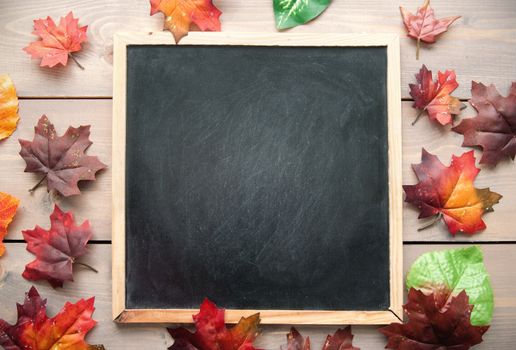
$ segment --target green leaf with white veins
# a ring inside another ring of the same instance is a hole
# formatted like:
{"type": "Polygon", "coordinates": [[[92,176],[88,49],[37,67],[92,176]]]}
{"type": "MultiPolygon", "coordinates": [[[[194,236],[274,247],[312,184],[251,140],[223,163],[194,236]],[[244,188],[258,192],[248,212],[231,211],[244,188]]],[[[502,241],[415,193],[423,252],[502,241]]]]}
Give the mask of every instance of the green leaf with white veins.
{"type": "Polygon", "coordinates": [[[469,303],[474,306],[471,316],[471,324],[478,326],[489,325],[491,321],[494,306],[493,293],[488,274],[484,266],[482,252],[478,246],[446,250],[426,253],[419,257],[413,264],[408,273],[406,283],[408,289],[412,288],[421,289],[431,289],[444,285],[452,291],[452,295],[456,296],[464,289],[469,297],[469,303]]]}
{"type": "Polygon", "coordinates": [[[331,0],[273,0],[274,11],[276,23],[276,27],[279,29],[285,29],[294,27],[309,22],[321,14],[330,4],[331,0]]]}

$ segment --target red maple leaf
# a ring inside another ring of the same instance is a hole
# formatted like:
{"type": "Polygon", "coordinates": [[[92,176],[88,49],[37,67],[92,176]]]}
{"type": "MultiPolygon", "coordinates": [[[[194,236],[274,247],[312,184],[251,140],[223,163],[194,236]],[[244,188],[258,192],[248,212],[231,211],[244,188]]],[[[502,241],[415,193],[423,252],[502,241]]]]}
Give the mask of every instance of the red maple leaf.
{"type": "Polygon", "coordinates": [[[104,349],[103,345],[90,345],[85,342],[84,337],[97,324],[91,317],[94,311],[94,297],[87,300],[82,299],[74,304],[67,302],[59,313],[52,318],[48,318],[46,311],[46,301],[41,298],[36,288],[32,287],[26,295],[23,305],[17,303],[18,317],[16,324],[12,325],[0,319],[0,345],[7,350],[43,350],[66,349],[81,350],[104,349]]]}
{"type": "Polygon", "coordinates": [[[220,31],[221,27],[219,18],[222,12],[214,6],[212,0],[150,0],[151,8],[150,14],[153,15],[161,11],[165,17],[164,28],[172,32],[177,44],[183,36],[187,35],[192,23],[196,25],[203,31],[220,31]]]}
{"type": "Polygon", "coordinates": [[[83,222],[81,226],[76,226],[72,212],[65,213],[56,205],[54,211],[50,216],[51,224],[50,230],[45,230],[38,226],[33,230],[26,230],[22,232],[24,238],[27,242],[27,250],[37,256],[33,262],[26,265],[23,277],[29,280],[47,280],[54,288],[58,287],[62,287],[65,281],[73,281],[73,265],[78,264],[89,268],[97,272],[87,264],[79,263],[75,260],[87,253],[86,245],[92,235],[88,221],[83,222]]]}
{"type": "Polygon", "coordinates": [[[425,1],[422,7],[418,9],[417,13],[414,15],[400,6],[401,15],[402,15],[405,27],[406,27],[408,36],[417,39],[417,45],[416,58],[419,59],[420,45],[421,41],[430,44],[436,42],[437,36],[447,31],[450,25],[462,16],[456,16],[440,19],[436,19],[433,10],[430,6],[430,0],[425,0],[425,1]]]}
{"type": "Polygon", "coordinates": [[[462,120],[460,124],[451,130],[464,135],[464,140],[462,146],[481,146],[483,153],[479,163],[495,166],[500,160],[510,158],[514,160],[516,155],[516,82],[513,82],[507,97],[501,97],[494,85],[486,86],[481,83],[472,82],[472,86],[471,90],[472,96],[470,103],[478,112],[477,117],[462,120]]]}
{"type": "MultiPolygon", "coordinates": [[[[360,348],[354,347],[352,344],[353,336],[351,332],[351,328],[352,327],[348,326],[343,329],[338,329],[333,335],[328,335],[322,348],[322,350],[360,350],[360,348]]],[[[310,341],[309,337],[304,338],[293,326],[290,331],[287,335],[287,346],[285,350],[310,350],[310,341]]]]}
{"type": "Polygon", "coordinates": [[[32,142],[27,140],[19,140],[21,147],[20,153],[27,165],[24,172],[30,172],[39,173],[44,175],[40,182],[29,191],[34,191],[42,181],[47,179],[47,190],[55,190],[65,196],[80,194],[78,186],[78,182],[84,180],[95,180],[95,174],[100,170],[106,168],[106,165],[99,161],[98,157],[84,155],[84,153],[92,143],[89,139],[90,131],[90,126],[82,126],[78,128],[69,127],[64,136],[57,136],[54,126],[44,114],[39,120],[35,130],[35,135],[32,142]]]}
{"type": "Polygon", "coordinates": [[[422,291],[411,288],[408,294],[408,301],[403,307],[408,319],[407,323],[392,323],[388,326],[379,329],[379,331],[388,337],[386,348],[404,350],[466,350],[482,341],[483,334],[488,330],[489,326],[472,326],[470,320],[473,305],[468,304],[469,298],[464,290],[455,297],[449,298],[449,292],[443,289],[437,290],[426,296],[422,291]]]}
{"type": "Polygon", "coordinates": [[[494,204],[498,203],[502,196],[489,190],[489,188],[481,189],[474,188],[473,183],[480,169],[476,168],[474,155],[473,151],[467,152],[458,157],[453,155],[451,165],[447,167],[441,163],[437,157],[422,149],[422,163],[412,166],[419,180],[417,185],[403,185],[406,196],[405,201],[415,205],[421,210],[419,218],[435,217],[434,223],[442,217],[451,233],[463,232],[470,235],[486,228],[481,216],[487,211],[491,211],[494,204]]]}
{"type": "Polygon", "coordinates": [[[430,120],[437,120],[441,125],[452,124],[452,115],[457,115],[464,106],[459,99],[450,95],[458,86],[454,70],[447,70],[443,73],[438,71],[438,79],[434,82],[432,79],[432,72],[428,70],[424,64],[416,76],[417,84],[409,84],[410,90],[410,94],[414,99],[413,107],[420,110],[420,112],[413,123],[414,125],[422,113],[426,110],[430,120]]]}
{"type": "Polygon", "coordinates": [[[255,350],[252,343],[258,334],[258,326],[260,321],[259,314],[255,314],[247,318],[242,317],[236,325],[228,329],[225,324],[224,309],[220,309],[213,303],[206,298],[201,305],[199,313],[193,316],[196,332],[192,333],[186,329],[181,327],[167,330],[174,339],[174,343],[168,350],[255,350]]]}
{"type": "Polygon", "coordinates": [[[79,27],[78,20],[73,17],[73,13],[69,12],[65,17],[61,17],[58,27],[50,16],[45,19],[34,20],[34,30],[33,34],[37,35],[42,39],[31,43],[23,49],[34,58],[41,58],[40,66],[44,66],[53,67],[58,64],[66,65],[69,57],[73,59],[82,70],[83,68],[71,53],[81,51],[81,43],[87,40],[87,26],[79,27]]]}

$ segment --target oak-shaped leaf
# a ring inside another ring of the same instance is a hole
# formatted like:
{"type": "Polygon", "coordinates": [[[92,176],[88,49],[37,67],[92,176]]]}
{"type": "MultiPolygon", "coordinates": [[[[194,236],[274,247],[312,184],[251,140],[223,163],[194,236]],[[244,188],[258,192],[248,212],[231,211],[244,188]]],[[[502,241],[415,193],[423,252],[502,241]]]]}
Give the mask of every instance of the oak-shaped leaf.
{"type": "Polygon", "coordinates": [[[410,94],[414,100],[413,107],[420,111],[416,119],[413,124],[414,124],[423,112],[427,111],[429,119],[438,122],[442,125],[451,124],[453,115],[458,115],[464,106],[459,99],[450,95],[458,86],[456,79],[456,73],[452,70],[446,70],[443,74],[439,70],[437,80],[433,81],[431,73],[424,64],[416,76],[417,84],[409,84],[410,94]]]}
{"type": "Polygon", "coordinates": [[[34,286],[26,294],[24,304],[17,304],[18,320],[13,326],[0,318],[0,346],[7,350],[55,350],[59,349],[78,350],[99,350],[105,348],[101,345],[88,345],[84,339],[86,335],[97,323],[91,317],[94,311],[94,298],[80,300],[74,304],[67,302],[58,314],[51,318],[46,315],[46,299],[42,299],[34,286]]]}
{"type": "Polygon", "coordinates": [[[435,216],[433,224],[442,217],[447,226],[450,233],[454,235],[458,232],[473,234],[487,227],[481,217],[486,211],[491,211],[494,204],[498,203],[502,196],[489,190],[489,188],[481,189],[474,188],[473,183],[480,169],[476,168],[473,151],[467,152],[458,157],[454,155],[450,166],[446,167],[436,156],[422,149],[422,163],[412,166],[419,180],[417,185],[403,185],[406,196],[405,201],[413,204],[420,209],[419,219],[435,216]]]}
{"type": "Polygon", "coordinates": [[[470,103],[477,110],[478,115],[473,118],[463,119],[461,123],[451,130],[464,135],[463,146],[468,146],[472,147],[477,146],[481,147],[483,151],[480,163],[495,166],[499,161],[509,158],[514,159],[516,155],[516,82],[513,82],[507,97],[502,97],[494,85],[486,86],[482,83],[472,82],[472,86],[471,90],[472,96],[470,103]]]}
{"type": "Polygon", "coordinates": [[[58,64],[65,66],[70,58],[82,69],[84,69],[75,58],[72,54],[81,50],[81,44],[87,40],[87,26],[79,27],[78,19],[73,17],[73,13],[69,12],[65,17],[61,17],[59,24],[57,26],[51,17],[43,19],[34,20],[34,34],[40,37],[40,40],[32,42],[23,49],[34,58],[41,58],[40,66],[54,67],[58,64]]]}
{"type": "Polygon", "coordinates": [[[258,334],[258,327],[260,320],[258,313],[246,318],[242,317],[236,325],[228,329],[225,324],[225,310],[219,308],[212,302],[206,298],[201,305],[199,313],[193,316],[196,331],[192,333],[186,329],[181,327],[167,330],[174,339],[174,343],[168,350],[255,350],[253,342],[258,334]]]}
{"type": "Polygon", "coordinates": [[[430,0],[425,0],[424,4],[418,9],[416,14],[411,13],[400,6],[400,11],[407,31],[407,35],[417,40],[416,58],[419,59],[419,54],[421,42],[431,44],[436,42],[437,36],[447,31],[450,25],[462,16],[456,16],[439,19],[436,18],[433,10],[430,6],[430,0]]]}
{"type": "Polygon", "coordinates": [[[7,230],[8,226],[12,221],[15,215],[20,202],[17,198],[6,193],[0,192],[0,257],[5,253],[5,247],[2,241],[7,234],[7,230]]]}
{"type": "MultiPolygon", "coordinates": [[[[352,344],[353,336],[351,332],[351,328],[352,327],[348,326],[342,329],[338,329],[333,335],[328,335],[322,348],[322,350],[360,350],[360,348],[354,347],[352,344]]],[[[290,331],[287,335],[287,344],[286,348],[282,348],[282,350],[310,350],[311,346],[309,337],[304,338],[297,330],[296,328],[292,327],[290,331]]]]}
{"type": "Polygon", "coordinates": [[[483,255],[481,249],[475,246],[464,248],[459,248],[428,252],[418,257],[411,267],[407,275],[406,282],[407,289],[413,288],[420,289],[424,291],[431,292],[436,288],[443,287],[450,291],[450,295],[458,295],[461,291],[465,291],[468,295],[470,304],[474,306],[471,315],[471,324],[478,326],[489,325],[492,318],[494,306],[494,298],[489,276],[483,261],[483,255]]]}
{"type": "Polygon", "coordinates": [[[87,267],[95,271],[91,266],[78,262],[75,260],[88,252],[86,246],[92,235],[88,221],[83,222],[80,226],[76,226],[72,212],[64,212],[56,205],[53,212],[50,217],[51,223],[50,229],[46,230],[38,226],[31,230],[26,230],[22,232],[24,238],[27,242],[27,250],[37,256],[36,259],[27,265],[23,273],[23,277],[29,280],[47,280],[54,288],[58,287],[62,287],[65,281],[73,281],[73,265],[76,264],[87,267]]]}
{"type": "Polygon", "coordinates": [[[13,81],[11,79],[8,75],[0,75],[0,140],[7,138],[15,131],[19,120],[18,109],[18,99],[13,81]]]}
{"type": "Polygon", "coordinates": [[[44,114],[35,128],[35,135],[33,141],[19,140],[21,147],[20,154],[26,163],[25,172],[41,173],[44,178],[30,190],[33,191],[42,181],[46,179],[48,191],[55,190],[65,196],[81,194],[77,182],[84,180],[95,180],[95,173],[107,167],[96,156],[89,156],[84,153],[92,143],[89,139],[90,131],[90,126],[70,127],[63,136],[58,136],[54,126],[44,114]]]}
{"type": "Polygon", "coordinates": [[[218,8],[214,6],[212,0],[150,0],[151,9],[150,16],[159,12],[163,13],[165,18],[164,27],[172,33],[177,44],[189,31],[192,23],[203,31],[221,31],[221,26],[219,18],[222,12],[218,8]]]}
{"type": "Polygon", "coordinates": [[[386,348],[390,349],[409,350],[468,350],[471,346],[481,343],[483,334],[488,330],[489,326],[471,326],[470,317],[473,306],[468,303],[468,296],[464,290],[456,296],[449,297],[447,289],[441,288],[428,295],[419,290],[410,289],[407,302],[403,307],[404,311],[408,318],[407,323],[393,323],[378,330],[389,338],[386,348]]]}
{"type": "Polygon", "coordinates": [[[273,0],[273,5],[276,25],[277,29],[287,29],[304,24],[314,19],[324,12],[331,2],[331,0],[273,0]]]}

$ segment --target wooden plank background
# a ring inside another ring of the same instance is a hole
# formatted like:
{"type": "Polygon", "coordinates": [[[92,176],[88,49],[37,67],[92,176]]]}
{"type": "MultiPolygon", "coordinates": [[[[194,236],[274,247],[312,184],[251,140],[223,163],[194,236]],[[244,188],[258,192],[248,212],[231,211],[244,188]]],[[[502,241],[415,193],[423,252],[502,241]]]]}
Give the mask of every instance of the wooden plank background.
{"type": "MultiPolygon", "coordinates": [[[[48,194],[43,186],[31,195],[26,191],[40,179],[36,175],[23,173],[24,163],[19,154],[18,138],[33,139],[33,125],[42,114],[47,114],[62,134],[69,125],[91,124],[93,145],[89,151],[110,166],[111,159],[112,34],[116,31],[156,31],[162,28],[162,15],[150,17],[147,0],[34,0],[12,2],[0,1],[0,73],[9,73],[15,82],[20,98],[20,125],[12,137],[0,143],[0,191],[8,192],[20,198],[22,203],[7,239],[7,253],[0,261],[0,317],[14,322],[15,314],[14,300],[21,300],[31,284],[20,276],[25,264],[34,258],[26,250],[20,231],[39,225],[47,227],[54,202],[75,213],[78,220],[90,219],[94,233],[91,253],[84,259],[99,269],[99,275],[77,268],[76,281],[59,290],[53,290],[45,283],[35,283],[43,296],[49,299],[50,312],[55,312],[67,301],[82,297],[96,296],[96,318],[100,323],[88,337],[89,343],[104,343],[108,349],[164,349],[173,342],[162,326],[118,326],[110,320],[111,302],[110,252],[111,248],[111,172],[109,168],[98,175],[98,181],[81,185],[82,195],[68,198],[48,194]],[[83,72],[71,61],[68,67],[42,68],[21,50],[34,38],[31,34],[33,19],[49,16],[57,17],[65,15],[70,9],[81,19],[81,24],[88,24],[89,41],[77,57],[86,68],[83,72]]],[[[516,81],[516,1],[510,0],[431,1],[438,17],[457,15],[463,16],[436,44],[422,48],[420,61],[415,61],[415,42],[405,37],[398,9],[399,4],[414,12],[422,2],[418,0],[334,0],[330,8],[318,19],[309,25],[296,28],[291,32],[341,32],[400,33],[401,41],[403,116],[403,184],[412,184],[417,181],[409,164],[419,163],[422,146],[439,156],[443,162],[448,163],[452,154],[460,154],[469,149],[461,148],[462,136],[422,118],[414,127],[410,125],[416,113],[412,108],[407,86],[423,62],[432,70],[456,69],[460,86],[454,94],[464,100],[470,98],[470,84],[472,80],[496,84],[502,94],[506,94],[511,81],[516,81]]],[[[404,205],[404,262],[406,271],[412,261],[423,252],[455,247],[460,243],[478,242],[484,250],[487,267],[492,276],[496,305],[492,328],[485,336],[486,341],[475,349],[512,350],[516,326],[516,231],[516,164],[506,160],[493,169],[483,168],[476,181],[477,188],[488,187],[504,196],[493,212],[484,216],[488,227],[483,233],[471,237],[463,235],[450,236],[442,223],[422,232],[416,230],[422,223],[417,220],[417,210],[404,205]]],[[[215,0],[215,4],[224,12],[221,18],[223,31],[275,32],[271,0],[215,0]]],[[[383,348],[386,339],[372,327],[354,327],[356,345],[366,350],[383,348]]],[[[265,326],[257,346],[268,349],[279,349],[284,343],[288,326],[265,326]]],[[[302,332],[311,336],[314,350],[321,345],[326,334],[334,331],[336,327],[299,327],[302,332]]],[[[476,112],[469,106],[458,119],[474,116],[476,112]]]]}

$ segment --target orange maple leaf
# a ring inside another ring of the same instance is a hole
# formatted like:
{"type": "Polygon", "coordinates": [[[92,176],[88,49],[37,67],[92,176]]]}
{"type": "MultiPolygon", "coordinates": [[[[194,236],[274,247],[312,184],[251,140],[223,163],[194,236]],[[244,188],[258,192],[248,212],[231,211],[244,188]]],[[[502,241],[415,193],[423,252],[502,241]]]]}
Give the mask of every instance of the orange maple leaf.
{"type": "Polygon", "coordinates": [[[94,298],[80,300],[74,304],[67,302],[59,313],[50,319],[46,313],[46,300],[42,299],[36,289],[32,287],[27,294],[23,304],[17,304],[18,318],[16,325],[11,325],[0,319],[0,345],[8,349],[45,350],[64,349],[83,350],[104,349],[103,345],[90,345],[85,342],[85,335],[98,323],[91,318],[94,311],[94,298]]]}
{"type": "Polygon", "coordinates": [[[414,125],[425,109],[428,113],[430,120],[437,120],[441,125],[452,124],[452,115],[458,115],[464,106],[459,99],[450,95],[458,86],[456,79],[456,73],[452,70],[447,70],[443,73],[438,71],[438,78],[435,83],[432,79],[432,72],[428,70],[424,64],[416,76],[417,84],[409,84],[410,90],[410,94],[414,99],[413,107],[419,109],[420,112],[413,123],[414,125]]]}
{"type": "Polygon", "coordinates": [[[430,223],[433,224],[442,217],[452,235],[460,231],[471,235],[487,227],[480,217],[487,211],[491,211],[494,204],[498,203],[502,197],[499,193],[491,192],[489,188],[478,189],[473,186],[473,182],[480,171],[475,165],[475,159],[473,151],[467,152],[458,157],[453,155],[451,165],[447,167],[441,163],[437,157],[422,149],[422,163],[412,166],[419,180],[417,185],[403,185],[406,196],[405,201],[416,205],[420,210],[419,219],[435,216],[435,220],[430,223]]]}
{"type": "Polygon", "coordinates": [[[17,198],[6,193],[0,192],[0,257],[4,254],[5,250],[5,246],[2,242],[3,238],[7,235],[7,230],[8,226],[12,221],[14,217],[20,202],[17,198]]]}
{"type": "Polygon", "coordinates": [[[7,138],[15,131],[19,120],[18,109],[18,99],[13,82],[8,75],[0,75],[0,140],[7,138]]]}
{"type": "Polygon", "coordinates": [[[451,24],[462,16],[454,16],[441,19],[436,19],[433,10],[430,6],[430,0],[426,0],[421,8],[420,7],[415,15],[414,15],[400,6],[401,14],[409,37],[415,38],[417,42],[416,58],[419,59],[420,43],[422,41],[430,44],[435,42],[438,35],[446,32],[451,24]]]}
{"type": "Polygon", "coordinates": [[[87,40],[87,26],[79,27],[78,22],[79,20],[73,17],[73,13],[69,12],[65,17],[61,17],[59,26],[56,25],[52,18],[34,20],[34,30],[33,34],[40,36],[41,40],[31,42],[24,50],[34,58],[42,58],[40,66],[44,66],[53,67],[60,63],[65,66],[70,58],[75,61],[80,68],[84,69],[71,53],[81,51],[81,43],[87,40]]]}
{"type": "Polygon", "coordinates": [[[187,35],[192,22],[196,25],[203,31],[209,30],[212,31],[221,31],[221,26],[219,18],[222,12],[214,6],[212,0],[150,0],[151,8],[150,14],[153,15],[161,11],[165,16],[164,28],[172,32],[176,42],[179,42],[181,38],[187,35]]]}

